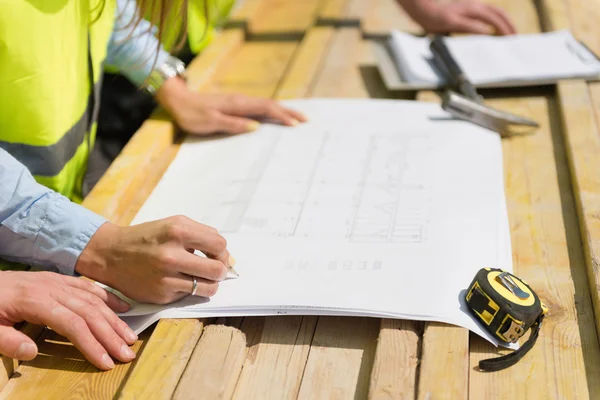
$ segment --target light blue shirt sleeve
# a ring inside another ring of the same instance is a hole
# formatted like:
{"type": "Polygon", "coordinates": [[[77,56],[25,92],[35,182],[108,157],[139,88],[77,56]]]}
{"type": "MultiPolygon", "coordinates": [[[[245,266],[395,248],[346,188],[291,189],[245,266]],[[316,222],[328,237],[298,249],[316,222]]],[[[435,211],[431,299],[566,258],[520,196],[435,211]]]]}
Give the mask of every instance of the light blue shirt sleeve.
{"type": "Polygon", "coordinates": [[[93,235],[106,220],[81,206],[72,202],[65,197],[37,183],[27,169],[7,152],[0,148],[0,258],[69,275],[77,275],[74,270],[77,259],[93,235]]]}
{"type": "Polygon", "coordinates": [[[160,44],[155,35],[157,30],[152,24],[143,18],[135,28],[132,26],[138,15],[135,0],[117,0],[115,25],[108,46],[106,64],[115,67],[135,85],[140,86],[150,74],[154,66],[164,63],[169,55],[160,44]]]}

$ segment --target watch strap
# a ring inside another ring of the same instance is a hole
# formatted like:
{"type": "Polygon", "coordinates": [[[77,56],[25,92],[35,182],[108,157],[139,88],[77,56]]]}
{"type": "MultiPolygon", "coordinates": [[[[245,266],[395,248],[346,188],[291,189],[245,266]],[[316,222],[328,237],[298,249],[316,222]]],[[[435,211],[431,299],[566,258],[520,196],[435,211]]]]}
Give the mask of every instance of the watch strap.
{"type": "Polygon", "coordinates": [[[155,94],[166,80],[174,77],[179,76],[185,79],[185,64],[177,58],[169,55],[165,62],[153,69],[153,70],[148,78],[145,88],[151,95],[155,94]]]}

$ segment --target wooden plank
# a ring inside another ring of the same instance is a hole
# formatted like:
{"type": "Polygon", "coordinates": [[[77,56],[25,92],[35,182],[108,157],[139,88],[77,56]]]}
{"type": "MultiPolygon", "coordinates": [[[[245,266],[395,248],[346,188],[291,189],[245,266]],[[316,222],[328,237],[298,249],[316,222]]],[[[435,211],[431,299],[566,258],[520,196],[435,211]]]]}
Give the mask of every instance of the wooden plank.
{"type": "MultiPolygon", "coordinates": [[[[595,199],[599,190],[597,174],[597,160],[593,152],[600,148],[598,136],[599,119],[598,108],[600,104],[600,84],[596,82],[588,85],[581,81],[559,82],[557,92],[563,132],[568,157],[572,183],[575,194],[576,204],[591,296],[595,314],[596,330],[600,336],[600,272],[598,268],[598,255],[600,235],[597,219],[598,214],[595,199]]],[[[600,32],[594,19],[598,14],[599,2],[595,0],[583,3],[577,0],[558,1],[554,0],[542,0],[540,6],[545,30],[570,29],[577,38],[581,40],[597,54],[600,50],[600,43],[597,36],[600,32]]]]}
{"type": "Polygon", "coordinates": [[[308,360],[297,399],[318,399],[325,398],[346,399],[351,398],[362,399],[367,397],[379,331],[380,324],[379,319],[371,318],[345,317],[320,317],[311,346],[308,360]]]}
{"type": "Polygon", "coordinates": [[[238,27],[247,26],[248,21],[254,19],[256,15],[260,12],[266,0],[243,0],[241,1],[236,1],[236,3],[230,14],[226,25],[229,26],[238,27]]]}
{"type": "Polygon", "coordinates": [[[336,29],[329,27],[317,27],[311,29],[303,39],[293,60],[290,68],[276,94],[276,99],[286,99],[306,97],[314,85],[315,80],[323,66],[336,29]]]}
{"type": "Polygon", "coordinates": [[[211,83],[204,91],[208,92],[231,93],[236,92],[255,95],[260,95],[264,97],[271,97],[282,78],[298,46],[298,42],[268,42],[246,42],[237,54],[224,63],[211,83]]]}
{"type": "Polygon", "coordinates": [[[600,192],[600,186],[593,186],[598,180],[598,170],[595,169],[598,163],[596,156],[592,156],[592,152],[599,148],[598,129],[600,125],[600,83],[588,84],[590,95],[591,104],[582,104],[577,101],[575,96],[581,96],[579,101],[584,102],[583,90],[580,82],[571,84],[563,83],[559,84],[559,97],[571,169],[571,177],[576,191],[578,212],[588,271],[588,276],[592,298],[596,313],[596,326],[600,336],[600,262],[600,229],[598,219],[600,213],[596,212],[599,203],[594,200],[600,192]],[[594,125],[589,119],[588,114],[591,110],[594,114],[594,125]],[[581,117],[581,122],[575,119],[577,115],[581,117]],[[589,107],[583,111],[581,107],[589,107]]]}
{"type": "Polygon", "coordinates": [[[265,318],[246,318],[241,328],[248,338],[248,354],[240,377],[233,398],[238,399],[278,399],[295,398],[298,393],[316,324],[317,318],[306,316],[281,316],[265,318]]]}
{"type": "MultiPolygon", "coordinates": [[[[590,326],[593,319],[588,280],[583,267],[583,254],[565,152],[555,100],[551,95],[540,97],[498,101],[493,104],[513,112],[525,113],[543,123],[536,135],[504,141],[505,171],[513,247],[514,270],[527,280],[550,306],[550,316],[544,324],[538,344],[519,364],[507,371],[491,374],[496,379],[486,379],[487,375],[471,371],[471,396],[482,396],[493,393],[501,398],[519,395],[547,398],[598,398],[598,340],[594,327],[590,326]],[[499,382],[509,380],[513,384],[504,386],[499,382]],[[531,388],[536,386],[541,389],[534,393],[531,388]]],[[[472,347],[471,365],[475,366],[480,359],[496,355],[488,345],[476,340],[472,347]]],[[[552,15],[542,2],[543,27],[547,29],[549,25],[548,17],[552,15]]],[[[565,24],[564,15],[553,19],[554,27],[565,24]]],[[[521,12],[520,3],[510,3],[514,13],[521,12]]],[[[532,22],[537,16],[530,15],[532,22]]],[[[564,10],[561,4],[558,9],[564,10]]]]}
{"type": "Polygon", "coordinates": [[[359,28],[339,28],[334,36],[330,51],[319,75],[314,85],[314,89],[311,94],[312,97],[339,97],[362,98],[366,97],[379,98],[387,98],[392,97],[391,93],[387,90],[376,67],[376,61],[370,42],[363,40],[359,28]]]}
{"type": "Polygon", "coordinates": [[[422,351],[419,375],[418,399],[446,399],[451,400],[468,398],[469,388],[469,331],[460,327],[434,322],[426,323],[422,343],[422,351]]]}
{"type": "Polygon", "coordinates": [[[320,6],[320,0],[265,0],[262,4],[261,11],[253,18],[248,23],[248,30],[250,35],[255,36],[269,36],[297,34],[301,35],[313,25],[316,19],[318,10],[320,6]]]}
{"type": "Polygon", "coordinates": [[[326,0],[318,12],[318,22],[325,25],[350,26],[360,26],[365,17],[370,4],[367,0],[326,0]]]}
{"type": "Polygon", "coordinates": [[[234,327],[238,329],[240,329],[243,322],[245,318],[243,317],[218,317],[214,323],[214,324],[219,325],[224,325],[234,327]]]}
{"type": "Polygon", "coordinates": [[[503,141],[506,190],[512,239],[514,268],[516,273],[530,283],[551,310],[536,345],[524,359],[510,369],[491,374],[481,373],[475,368],[481,359],[498,355],[497,350],[481,339],[472,337],[471,350],[470,394],[471,398],[508,398],[521,396],[543,398],[595,398],[599,397],[600,351],[593,321],[593,316],[571,185],[568,176],[568,167],[553,100],[549,95],[532,97],[489,101],[492,106],[514,113],[519,113],[540,122],[541,128],[533,135],[503,141]]]}
{"type": "Polygon", "coordinates": [[[596,330],[600,333],[600,271],[598,267],[600,263],[600,201],[600,177],[598,173],[600,165],[596,151],[600,149],[600,139],[598,131],[599,111],[596,105],[600,104],[600,86],[596,84],[589,86],[583,81],[559,82],[558,89],[558,99],[561,116],[563,133],[568,156],[572,183],[575,192],[576,204],[587,269],[587,275],[590,288],[591,298],[595,311],[596,330]]]}
{"type": "MultiPolygon", "coordinates": [[[[467,329],[441,323],[426,322],[421,346],[422,350],[419,374],[418,399],[446,399],[451,400],[468,398],[469,388],[469,333],[467,329]]],[[[425,91],[418,94],[417,100],[440,103],[439,95],[430,91],[425,91]]]]}
{"type": "Polygon", "coordinates": [[[4,387],[19,365],[17,361],[5,356],[0,356],[0,391],[4,387]]]}
{"type": "Polygon", "coordinates": [[[566,29],[570,29],[571,22],[569,16],[569,7],[568,0],[538,0],[541,25],[544,31],[552,31],[566,29]]]}
{"type": "Polygon", "coordinates": [[[415,399],[418,365],[420,356],[419,351],[422,332],[422,324],[412,321],[383,319],[381,322],[379,338],[375,356],[369,389],[369,399],[415,399]]]}
{"type": "Polygon", "coordinates": [[[246,342],[245,335],[236,328],[220,325],[212,325],[205,328],[204,332],[193,353],[177,387],[173,397],[174,400],[187,399],[230,399],[233,392],[246,354],[246,342]],[[203,382],[198,385],[200,376],[203,382]]]}
{"type": "Polygon", "coordinates": [[[540,0],[531,1],[513,0],[481,0],[482,2],[496,6],[502,9],[509,17],[517,29],[518,34],[537,33],[541,31],[541,24],[538,18],[535,2],[540,0]]]}
{"type": "Polygon", "coordinates": [[[124,384],[123,388],[116,396],[120,399],[169,399],[173,394],[197,343],[202,333],[204,325],[203,321],[194,319],[183,319],[181,320],[165,320],[160,322],[149,340],[147,345],[131,375],[124,384]]]}
{"type": "MultiPolygon", "coordinates": [[[[234,396],[239,397],[241,392],[244,398],[291,398],[297,393],[307,354],[307,344],[299,345],[297,340],[309,340],[313,330],[315,319],[302,319],[298,317],[289,318],[270,318],[265,320],[245,319],[242,329],[248,336],[250,344],[256,342],[252,345],[234,396]],[[277,370],[284,378],[280,380],[273,378],[273,364],[278,360],[288,360],[282,370],[277,370]]],[[[325,41],[313,40],[317,35],[328,36],[332,28],[317,28],[311,30],[305,38],[297,54],[295,61],[278,92],[278,97],[297,97],[306,95],[318,57],[323,57],[324,47],[314,48],[317,44],[325,45],[325,41]],[[312,54],[319,55],[313,59],[312,54]]],[[[332,62],[340,62],[340,67],[321,74],[312,95],[322,88],[322,83],[328,81],[322,78],[324,74],[339,72],[342,67],[347,71],[342,75],[346,86],[348,82],[348,76],[353,74],[353,78],[360,82],[364,76],[371,78],[374,74],[361,74],[358,66],[364,61],[373,60],[371,51],[360,39],[360,32],[356,29],[336,34],[335,50],[327,54],[325,67],[326,71],[332,62]],[[358,46],[360,51],[347,54],[358,46]]],[[[371,88],[379,87],[382,96],[388,92],[382,89],[381,80],[374,79],[368,82],[371,88]]],[[[322,361],[328,356],[335,358],[335,354],[323,349],[322,361]]],[[[324,324],[328,324],[327,319],[322,319],[324,324]]],[[[315,366],[319,364],[318,360],[313,361],[315,366]]],[[[354,337],[354,340],[360,341],[360,337],[354,337]]],[[[362,96],[369,95],[367,90],[362,96]]],[[[365,382],[364,389],[369,386],[365,382]]]]}
{"type": "Polygon", "coordinates": [[[223,67],[224,63],[240,50],[244,43],[244,35],[242,30],[236,29],[227,30],[222,33],[199,55],[190,62],[186,69],[187,84],[190,89],[194,91],[201,91],[217,73],[223,67]]]}
{"type": "MultiPolygon", "coordinates": [[[[0,391],[4,387],[20,364],[20,361],[14,360],[8,357],[2,356],[0,354],[0,391]]],[[[23,333],[30,337],[35,341],[43,334],[45,327],[37,325],[33,325],[25,323],[20,327],[15,327],[23,333]]]]}
{"type": "Polygon", "coordinates": [[[540,5],[544,19],[546,30],[551,30],[570,29],[574,36],[581,41],[593,51],[596,55],[600,55],[600,28],[598,28],[598,22],[600,19],[600,0],[540,0],[540,5]]]}
{"type": "MultiPolygon", "coordinates": [[[[423,399],[430,398],[443,398],[451,399],[468,397],[469,370],[468,331],[464,329],[444,324],[434,323],[427,323],[423,340],[423,358],[420,371],[419,398],[423,399]]],[[[513,21],[521,27],[520,33],[528,33],[538,31],[540,27],[536,24],[526,23],[522,20],[531,20],[531,16],[536,14],[532,3],[519,3],[519,13],[513,3],[506,1],[489,1],[489,2],[506,10],[513,21]]],[[[438,96],[430,92],[419,93],[418,99],[439,102],[438,96]]]]}
{"type": "Polygon", "coordinates": [[[327,21],[331,22],[340,21],[347,19],[349,15],[348,14],[350,11],[350,4],[353,0],[325,0],[323,5],[318,11],[318,19],[321,21],[327,21]]]}
{"type": "MultiPolygon", "coordinates": [[[[590,95],[579,81],[572,83],[559,83],[558,88],[558,98],[569,159],[571,174],[577,202],[577,207],[588,272],[588,278],[595,311],[597,331],[600,332],[600,271],[598,271],[598,239],[595,206],[593,199],[597,190],[594,186],[597,173],[594,169],[596,163],[594,157],[589,156],[597,147],[598,114],[594,115],[597,120],[593,121],[589,113],[596,112],[600,103],[600,87],[597,82],[589,85],[590,95]],[[577,115],[582,120],[576,120],[577,115]]],[[[550,31],[554,30],[569,29],[593,51],[599,55],[600,47],[597,24],[599,2],[595,0],[583,2],[576,0],[540,0],[540,6],[544,29],[550,31]]]]}
{"type": "MultiPolygon", "coordinates": [[[[362,318],[328,318],[320,317],[316,330],[299,394],[299,398],[365,398],[371,391],[371,397],[379,397],[391,388],[400,393],[399,386],[405,383],[414,385],[416,373],[415,355],[419,351],[413,324],[405,321],[397,321],[362,318]],[[388,369],[389,364],[393,360],[394,368],[388,369]],[[377,351],[374,338],[378,338],[377,351]]],[[[330,52],[311,93],[312,97],[390,97],[375,67],[375,61],[370,43],[362,40],[360,30],[355,28],[341,28],[335,33],[330,52]]]]}
{"type": "MultiPolygon", "coordinates": [[[[393,397],[406,393],[414,397],[414,388],[417,371],[415,357],[418,353],[418,341],[412,324],[405,321],[384,320],[379,322],[380,333],[378,339],[377,353],[372,373],[362,381],[359,388],[353,387],[354,381],[350,380],[344,389],[332,387],[336,382],[328,382],[325,377],[316,374],[317,383],[306,383],[306,388],[311,387],[318,393],[324,389],[326,394],[334,391],[341,398],[349,398],[353,396],[352,391],[356,390],[354,397],[361,398],[370,394],[372,398],[393,397]],[[413,389],[404,391],[400,385],[409,384],[413,389]]],[[[360,30],[353,28],[340,28],[335,35],[329,55],[312,93],[313,97],[360,97],[387,98],[392,97],[385,87],[375,66],[375,59],[370,43],[362,40],[360,30]]],[[[344,354],[338,354],[338,350],[322,347],[314,358],[312,349],[310,362],[314,370],[327,369],[327,361],[332,365],[345,365],[344,354]]],[[[369,344],[370,336],[364,331],[350,330],[346,333],[348,342],[354,340],[369,344]]],[[[362,366],[355,363],[348,365],[347,374],[355,376],[362,366]]],[[[320,318],[319,324],[334,324],[335,320],[320,318]]],[[[366,322],[357,318],[357,324],[366,322]]],[[[366,357],[371,357],[367,351],[366,357]]]]}
{"type": "Polygon", "coordinates": [[[360,10],[362,17],[361,22],[362,30],[365,35],[379,37],[388,35],[392,30],[397,30],[418,35],[423,34],[423,29],[405,12],[403,8],[399,6],[395,0],[369,0],[357,6],[363,8],[360,10]]]}
{"type": "MultiPolygon", "coordinates": [[[[131,171],[154,171],[159,170],[158,165],[163,166],[160,176],[168,164],[169,158],[175,155],[173,146],[176,134],[172,123],[159,109],[140,129],[133,137],[84,201],[83,206],[115,222],[128,224],[139,208],[140,204],[133,211],[131,206],[135,198],[141,193],[147,196],[156,183],[156,179],[139,179],[139,175],[131,171]],[[126,213],[128,218],[123,218],[126,213]]],[[[240,47],[244,35],[238,30],[231,30],[217,37],[213,43],[190,65],[188,70],[190,82],[193,88],[198,89],[215,73],[217,68],[240,47]]]]}
{"type": "MultiPolygon", "coordinates": [[[[593,316],[574,202],[555,101],[551,93],[542,93],[538,96],[488,101],[492,106],[514,113],[522,114],[540,122],[541,126],[533,135],[503,140],[505,178],[515,272],[529,282],[549,306],[550,311],[536,345],[524,359],[510,369],[491,374],[481,373],[475,368],[481,359],[498,355],[498,351],[478,337],[471,340],[470,396],[474,398],[508,398],[515,397],[558,398],[595,398],[599,396],[598,375],[600,351],[593,321],[593,316]]],[[[522,31],[539,23],[535,10],[523,8],[523,2],[511,0],[502,4],[511,16],[524,13],[517,22],[517,30],[522,31]]]]}
{"type": "Polygon", "coordinates": [[[140,127],[108,169],[91,193],[84,201],[84,207],[105,207],[101,214],[105,212],[109,213],[111,221],[122,226],[128,226],[131,222],[166,170],[177,153],[182,137],[173,123],[163,110],[159,109],[140,127]],[[145,178],[141,180],[139,174],[131,171],[145,171],[145,178]],[[102,199],[107,199],[106,203],[102,203],[102,199]],[[98,192],[94,192],[98,186],[98,192]]]}
{"type": "MultiPolygon", "coordinates": [[[[248,338],[249,351],[234,394],[234,398],[254,399],[277,399],[294,397],[298,392],[311,341],[316,324],[316,317],[278,317],[274,318],[245,318],[241,328],[248,338]],[[274,370],[273,366],[282,361],[286,360],[284,364],[274,370]]],[[[275,98],[279,99],[304,97],[309,93],[323,59],[327,52],[335,29],[328,27],[312,28],[303,39],[282,82],[277,91],[275,98]]]]}
{"type": "MultiPolygon", "coordinates": [[[[112,371],[101,372],[87,361],[76,348],[64,338],[47,329],[38,342],[39,354],[37,358],[29,362],[22,363],[0,394],[0,399],[60,399],[69,398],[102,399],[113,398],[122,382],[139,360],[125,364],[118,363],[112,371]]],[[[139,354],[150,334],[149,330],[141,334],[140,338],[132,348],[135,353],[139,354]]]]}

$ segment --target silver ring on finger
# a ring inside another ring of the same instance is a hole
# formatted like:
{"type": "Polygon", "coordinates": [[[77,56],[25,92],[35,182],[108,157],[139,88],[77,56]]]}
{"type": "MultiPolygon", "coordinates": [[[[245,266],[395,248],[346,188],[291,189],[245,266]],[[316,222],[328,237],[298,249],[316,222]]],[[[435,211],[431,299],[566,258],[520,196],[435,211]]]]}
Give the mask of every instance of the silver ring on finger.
{"type": "Polygon", "coordinates": [[[197,281],[196,277],[192,277],[193,279],[193,285],[191,295],[194,296],[195,296],[197,289],[197,281]]]}

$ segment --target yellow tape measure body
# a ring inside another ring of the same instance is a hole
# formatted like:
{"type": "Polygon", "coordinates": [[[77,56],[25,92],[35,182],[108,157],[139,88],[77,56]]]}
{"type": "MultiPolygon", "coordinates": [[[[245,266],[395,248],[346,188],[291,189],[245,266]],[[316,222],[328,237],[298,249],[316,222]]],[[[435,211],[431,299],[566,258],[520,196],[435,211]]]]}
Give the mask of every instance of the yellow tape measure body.
{"type": "Polygon", "coordinates": [[[541,318],[547,313],[547,307],[542,303],[537,295],[526,282],[509,273],[499,269],[483,268],[478,272],[468,288],[465,297],[469,310],[474,317],[481,322],[484,328],[495,337],[506,343],[515,343],[535,324],[541,322],[541,318]]]}

